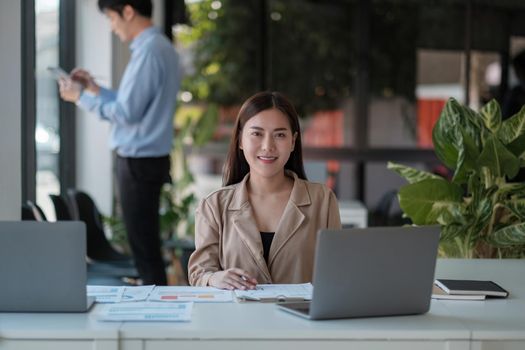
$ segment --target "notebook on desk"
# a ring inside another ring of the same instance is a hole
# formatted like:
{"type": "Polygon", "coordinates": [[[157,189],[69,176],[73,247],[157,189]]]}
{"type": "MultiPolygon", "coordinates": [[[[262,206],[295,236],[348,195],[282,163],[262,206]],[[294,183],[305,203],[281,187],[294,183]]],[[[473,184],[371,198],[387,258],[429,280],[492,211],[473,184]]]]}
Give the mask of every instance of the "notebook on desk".
{"type": "Polygon", "coordinates": [[[316,247],[313,283],[313,293],[311,302],[286,303],[277,305],[280,309],[312,320],[325,319],[420,314],[429,311],[440,231],[439,227],[377,227],[364,229],[320,230],[316,247]]]}
{"type": "Polygon", "coordinates": [[[28,221],[18,222],[0,222],[0,282],[0,312],[86,312],[93,302],[93,298],[87,298],[86,287],[87,274],[86,269],[86,232],[84,223],[71,221],[53,223],[28,221]]]}

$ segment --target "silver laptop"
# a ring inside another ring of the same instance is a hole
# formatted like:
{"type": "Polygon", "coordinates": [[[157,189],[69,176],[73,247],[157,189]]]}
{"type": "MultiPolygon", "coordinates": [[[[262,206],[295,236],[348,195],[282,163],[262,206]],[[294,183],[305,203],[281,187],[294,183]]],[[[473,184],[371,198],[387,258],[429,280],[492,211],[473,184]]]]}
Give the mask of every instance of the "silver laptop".
{"type": "Polygon", "coordinates": [[[363,229],[320,230],[316,247],[313,283],[313,293],[311,302],[287,303],[277,305],[281,309],[312,320],[361,317],[419,314],[429,311],[440,232],[440,228],[435,226],[425,227],[379,227],[363,229]]]}
{"type": "Polygon", "coordinates": [[[53,223],[29,221],[0,222],[0,289],[0,312],[86,312],[94,301],[87,298],[86,289],[86,231],[84,223],[71,221],[53,223]]]}

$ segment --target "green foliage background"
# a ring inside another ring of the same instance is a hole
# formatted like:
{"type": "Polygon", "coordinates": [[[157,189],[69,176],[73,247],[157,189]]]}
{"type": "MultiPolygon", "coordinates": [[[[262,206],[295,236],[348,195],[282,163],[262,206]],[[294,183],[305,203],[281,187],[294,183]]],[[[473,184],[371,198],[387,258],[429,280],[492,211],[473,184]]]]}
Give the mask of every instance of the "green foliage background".
{"type": "MultiPolygon", "coordinates": [[[[193,64],[195,69],[183,82],[183,89],[191,92],[197,101],[203,101],[225,106],[239,104],[263,86],[283,92],[291,98],[302,116],[317,110],[338,108],[342,100],[352,97],[357,69],[356,63],[357,51],[356,7],[354,1],[269,0],[266,13],[262,13],[259,0],[222,0],[220,9],[213,9],[211,0],[187,4],[192,25],[177,36],[177,41],[193,53],[193,64]],[[261,22],[266,19],[265,46],[262,42],[261,22]],[[267,73],[262,83],[260,73],[262,63],[266,64],[267,73]],[[263,54],[262,47],[267,48],[263,54]]],[[[374,4],[371,9],[370,31],[368,49],[361,53],[369,62],[371,94],[383,96],[401,95],[410,100],[414,100],[416,65],[417,18],[418,8],[412,4],[387,3],[374,4]]]]}
{"type": "Polygon", "coordinates": [[[525,165],[525,108],[509,119],[502,121],[500,106],[494,99],[477,112],[449,98],[433,130],[433,142],[436,155],[454,173],[451,182],[439,176],[395,163],[389,163],[388,167],[406,179],[410,183],[399,190],[399,203],[405,214],[417,225],[427,225],[440,224],[442,228],[442,254],[447,256],[472,257],[525,257],[525,184],[518,182],[510,182],[525,165]]]}

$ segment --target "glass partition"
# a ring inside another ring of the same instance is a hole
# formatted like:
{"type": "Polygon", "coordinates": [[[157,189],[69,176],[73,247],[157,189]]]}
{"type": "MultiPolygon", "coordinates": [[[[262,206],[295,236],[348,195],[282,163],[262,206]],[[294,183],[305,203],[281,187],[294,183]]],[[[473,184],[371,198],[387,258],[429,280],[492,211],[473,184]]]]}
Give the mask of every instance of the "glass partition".
{"type": "Polygon", "coordinates": [[[60,138],[59,133],[59,101],[57,97],[57,83],[47,70],[49,66],[55,67],[59,65],[59,0],[35,0],[35,36],[36,42],[35,59],[36,65],[35,69],[36,89],[36,128],[35,132],[36,154],[36,202],[43,210],[48,219],[54,220],[54,211],[48,193],[60,193],[59,168],[60,138]]]}

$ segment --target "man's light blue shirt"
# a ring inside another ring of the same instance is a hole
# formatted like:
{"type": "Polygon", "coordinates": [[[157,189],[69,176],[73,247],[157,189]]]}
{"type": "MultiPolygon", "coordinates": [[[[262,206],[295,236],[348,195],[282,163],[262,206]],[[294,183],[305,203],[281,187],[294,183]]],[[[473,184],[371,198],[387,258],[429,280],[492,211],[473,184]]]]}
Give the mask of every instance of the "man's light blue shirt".
{"type": "Polygon", "coordinates": [[[102,119],[111,122],[111,130],[110,147],[115,150],[119,156],[139,158],[146,157],[156,157],[168,155],[172,147],[173,133],[173,121],[176,98],[180,83],[179,58],[170,41],[156,27],[149,27],[139,34],[130,44],[131,56],[117,91],[101,87],[98,97],[84,91],[76,104],[84,109],[97,113],[102,119]]]}

